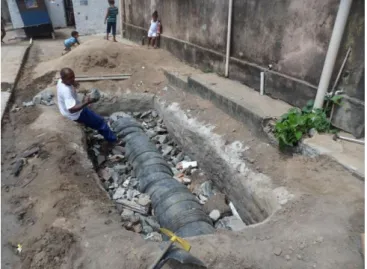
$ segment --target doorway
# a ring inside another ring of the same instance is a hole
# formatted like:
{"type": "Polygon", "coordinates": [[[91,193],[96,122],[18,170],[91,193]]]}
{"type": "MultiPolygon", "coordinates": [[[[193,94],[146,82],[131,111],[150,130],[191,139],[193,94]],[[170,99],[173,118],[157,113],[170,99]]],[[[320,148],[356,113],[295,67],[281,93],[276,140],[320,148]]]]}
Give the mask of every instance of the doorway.
{"type": "Polygon", "coordinates": [[[72,0],[64,0],[65,10],[66,14],[66,18],[67,26],[75,26],[75,22],[73,6],[72,0]]]}

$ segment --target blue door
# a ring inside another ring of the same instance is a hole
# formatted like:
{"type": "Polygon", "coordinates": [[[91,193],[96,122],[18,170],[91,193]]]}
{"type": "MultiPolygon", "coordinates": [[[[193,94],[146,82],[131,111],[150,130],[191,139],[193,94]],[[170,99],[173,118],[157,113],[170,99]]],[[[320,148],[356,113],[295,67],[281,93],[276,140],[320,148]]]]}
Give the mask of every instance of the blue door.
{"type": "Polygon", "coordinates": [[[24,27],[37,26],[45,24],[51,24],[51,21],[44,0],[16,0],[19,10],[21,16],[24,23],[24,27]]]}

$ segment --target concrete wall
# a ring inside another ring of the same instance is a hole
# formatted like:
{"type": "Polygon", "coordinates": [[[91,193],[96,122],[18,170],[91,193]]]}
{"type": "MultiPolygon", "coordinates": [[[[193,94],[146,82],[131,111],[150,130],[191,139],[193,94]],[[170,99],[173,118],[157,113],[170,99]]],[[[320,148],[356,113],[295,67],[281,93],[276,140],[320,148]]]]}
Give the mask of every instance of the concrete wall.
{"type": "MultiPolygon", "coordinates": [[[[234,0],[230,70],[230,78],[238,80],[255,89],[259,89],[260,72],[266,70],[266,93],[275,98],[281,99],[295,106],[303,107],[308,101],[315,98],[316,92],[340,0],[284,0],[280,1],[262,0],[234,0]],[[268,70],[269,63],[273,66],[272,70],[268,70]]],[[[156,9],[163,24],[163,34],[161,40],[161,48],[167,49],[176,56],[194,66],[199,67],[207,71],[213,71],[223,75],[224,68],[228,10],[228,1],[202,0],[120,0],[123,4],[125,37],[141,42],[142,37],[148,28],[152,12],[156,9]]],[[[343,42],[335,68],[331,84],[333,83],[349,46],[352,51],[338,88],[344,90],[349,97],[364,101],[364,79],[363,75],[364,59],[364,0],[354,0],[343,42]]]]}
{"type": "MultiPolygon", "coordinates": [[[[108,0],[73,0],[74,14],[76,26],[77,31],[82,35],[97,34],[106,32],[106,25],[104,24],[104,20],[108,6],[108,0]]],[[[119,21],[120,19],[120,15],[118,15],[117,29],[117,33],[120,34],[120,25],[119,21]]],[[[119,7],[119,1],[116,1],[116,6],[119,7]]]]}
{"type": "Polygon", "coordinates": [[[62,28],[67,26],[66,21],[66,16],[64,2],[63,0],[55,0],[49,1],[51,0],[46,0],[45,3],[49,13],[50,18],[52,22],[54,28],[62,28]]]}
{"type": "Polygon", "coordinates": [[[7,22],[11,22],[11,19],[9,11],[8,5],[6,0],[1,0],[1,15],[4,19],[7,22]]]}
{"type": "Polygon", "coordinates": [[[23,28],[24,26],[24,24],[22,19],[17,5],[16,0],[7,0],[9,11],[11,18],[12,24],[14,29],[23,28]]]}

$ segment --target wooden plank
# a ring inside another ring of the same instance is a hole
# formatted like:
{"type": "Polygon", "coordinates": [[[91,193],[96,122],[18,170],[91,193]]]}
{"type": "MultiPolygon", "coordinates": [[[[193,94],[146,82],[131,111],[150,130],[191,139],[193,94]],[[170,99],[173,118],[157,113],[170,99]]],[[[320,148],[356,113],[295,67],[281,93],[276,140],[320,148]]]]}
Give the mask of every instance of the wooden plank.
{"type": "Polygon", "coordinates": [[[80,78],[85,77],[111,77],[126,76],[131,76],[131,74],[110,74],[108,75],[77,75],[76,77],[80,78]]]}
{"type": "Polygon", "coordinates": [[[91,81],[108,80],[125,80],[131,78],[129,77],[124,77],[120,76],[122,77],[88,77],[82,78],[76,77],[75,80],[81,82],[91,81]]]}

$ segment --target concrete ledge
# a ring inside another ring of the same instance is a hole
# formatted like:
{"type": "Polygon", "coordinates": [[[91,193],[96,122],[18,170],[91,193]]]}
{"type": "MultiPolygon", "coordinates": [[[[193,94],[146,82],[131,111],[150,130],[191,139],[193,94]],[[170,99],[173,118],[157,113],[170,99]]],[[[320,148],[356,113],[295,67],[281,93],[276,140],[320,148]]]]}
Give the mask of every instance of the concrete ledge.
{"type": "Polygon", "coordinates": [[[334,106],[334,110],[332,120],[332,124],[336,127],[346,131],[352,134],[357,138],[363,138],[365,130],[365,116],[364,114],[365,106],[364,102],[354,98],[345,95],[342,99],[342,106],[334,106]]]}
{"type": "Polygon", "coordinates": [[[257,92],[250,88],[235,81],[219,77],[218,75],[212,74],[198,74],[191,77],[185,77],[165,71],[165,73],[169,81],[169,83],[176,87],[198,95],[205,99],[210,100],[226,113],[250,127],[256,135],[260,135],[266,137],[262,127],[263,120],[268,118],[279,117],[290,109],[291,106],[281,101],[273,99],[267,96],[260,96],[257,92]]]}
{"type": "MultiPolygon", "coordinates": [[[[212,102],[219,108],[236,119],[242,122],[251,129],[254,135],[266,140],[275,146],[279,145],[272,133],[267,133],[264,129],[268,119],[278,118],[289,110],[291,106],[279,100],[273,99],[267,96],[260,96],[259,93],[250,88],[235,81],[223,78],[214,74],[197,74],[189,77],[174,73],[165,70],[164,72],[170,84],[175,87],[197,95],[212,102]]],[[[291,153],[296,153],[311,157],[323,155],[340,164],[355,176],[360,179],[364,179],[364,145],[354,145],[333,141],[330,134],[321,135],[301,141],[297,147],[291,149],[291,153]]]]}
{"type": "Polygon", "coordinates": [[[2,78],[1,85],[2,90],[1,95],[1,121],[3,118],[3,116],[8,108],[9,101],[11,100],[14,90],[16,87],[20,77],[21,70],[24,66],[30,49],[32,44],[26,46],[22,45],[18,46],[13,46],[6,49],[8,51],[4,51],[4,46],[2,49],[2,65],[7,65],[2,68],[1,80],[2,78]]]}

